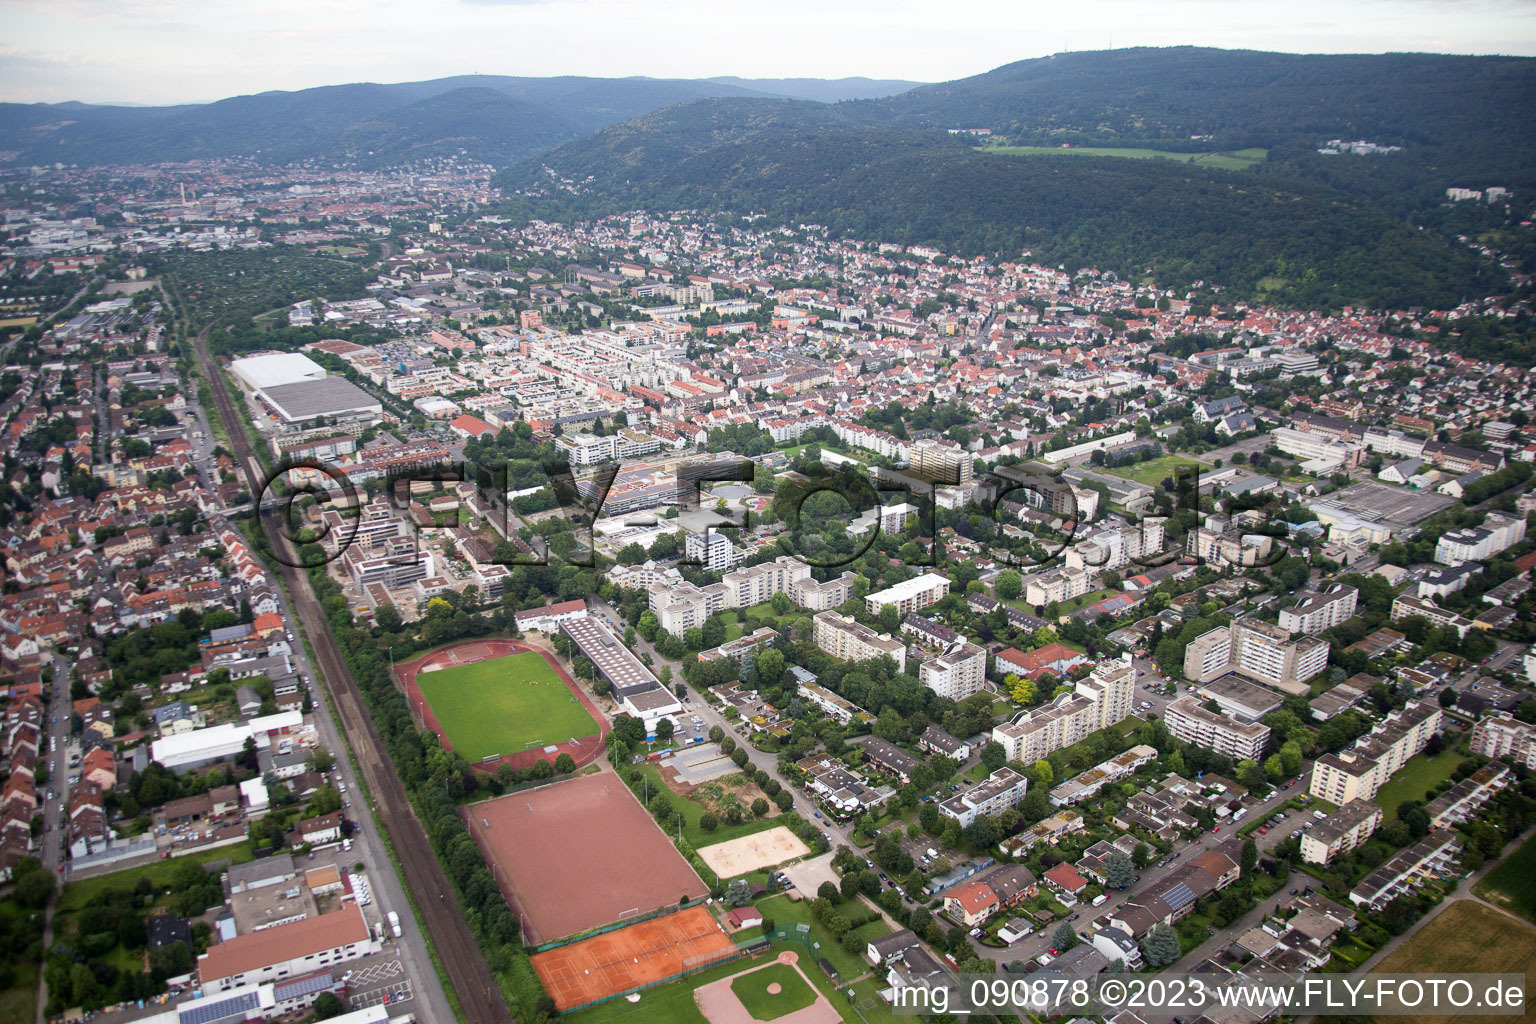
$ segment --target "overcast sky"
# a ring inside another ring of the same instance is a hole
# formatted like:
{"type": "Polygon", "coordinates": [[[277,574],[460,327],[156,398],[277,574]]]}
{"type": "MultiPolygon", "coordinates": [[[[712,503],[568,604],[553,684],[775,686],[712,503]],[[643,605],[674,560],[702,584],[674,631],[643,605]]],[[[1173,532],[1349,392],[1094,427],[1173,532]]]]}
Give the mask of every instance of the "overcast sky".
{"type": "Polygon", "coordinates": [[[1301,52],[1418,51],[1536,55],[1536,0],[1077,0],[777,0],[749,3],[732,0],[95,0],[0,0],[0,100],[141,103],[199,102],[237,94],[363,81],[398,82],[465,74],[691,77],[868,77],[939,81],[972,75],[1012,61],[1067,50],[1188,44],[1301,52]]]}

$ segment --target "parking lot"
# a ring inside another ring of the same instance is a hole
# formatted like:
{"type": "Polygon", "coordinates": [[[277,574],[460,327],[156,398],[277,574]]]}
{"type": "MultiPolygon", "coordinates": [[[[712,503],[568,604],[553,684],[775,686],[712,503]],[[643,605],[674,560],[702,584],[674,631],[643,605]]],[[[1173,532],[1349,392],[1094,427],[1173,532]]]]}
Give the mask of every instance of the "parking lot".
{"type": "Polygon", "coordinates": [[[392,1007],[410,1002],[414,999],[413,987],[402,962],[386,953],[359,961],[344,973],[348,986],[348,1008],[358,1010],[382,1004],[392,1007]]]}

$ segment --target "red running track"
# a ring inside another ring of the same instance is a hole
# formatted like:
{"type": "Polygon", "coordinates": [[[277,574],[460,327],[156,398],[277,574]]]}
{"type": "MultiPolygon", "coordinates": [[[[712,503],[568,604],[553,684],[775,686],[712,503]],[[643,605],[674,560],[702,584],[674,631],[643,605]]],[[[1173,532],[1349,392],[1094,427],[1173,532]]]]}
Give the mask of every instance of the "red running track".
{"type": "Polygon", "coordinates": [[[434,651],[413,662],[395,667],[396,674],[403,686],[413,713],[423,727],[438,735],[443,746],[451,751],[451,745],[416,681],[417,674],[427,667],[451,667],[475,663],[520,653],[534,653],[540,655],[598,724],[599,732],[595,735],[556,744],[553,753],[540,748],[506,755],[494,760],[475,762],[471,767],[491,773],[504,763],[521,770],[532,767],[539,759],[553,763],[560,753],[570,754],[578,768],[590,763],[605,749],[604,738],[610,730],[604,715],[565,670],[547,651],[524,642],[505,640],[475,640],[454,645],[434,651]]]}

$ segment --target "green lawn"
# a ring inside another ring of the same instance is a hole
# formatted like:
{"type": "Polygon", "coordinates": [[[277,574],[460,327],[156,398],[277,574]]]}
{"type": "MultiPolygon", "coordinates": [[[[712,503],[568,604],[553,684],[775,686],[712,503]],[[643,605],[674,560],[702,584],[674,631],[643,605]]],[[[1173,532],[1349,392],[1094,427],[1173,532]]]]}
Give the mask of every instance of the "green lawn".
{"type": "Polygon", "coordinates": [[[586,708],[574,697],[540,654],[530,652],[420,674],[416,681],[453,748],[471,762],[596,734],[599,728],[586,708]]]}
{"type": "Polygon", "coordinates": [[[14,973],[11,987],[0,990],[0,1021],[32,1022],[36,1017],[36,998],[38,990],[37,966],[25,957],[18,957],[9,964],[14,973]]]}
{"type": "Polygon", "coordinates": [[[1475,894],[1490,903],[1504,908],[1529,920],[1536,921],[1536,838],[1524,843],[1480,881],[1474,889],[1475,894]]]}
{"type": "Polygon", "coordinates": [[[1172,478],[1175,468],[1181,465],[1200,465],[1202,469],[1210,467],[1186,456],[1164,455],[1147,461],[1116,468],[1104,468],[1098,471],[1149,486],[1158,487],[1164,479],[1172,478]]]}
{"type": "Polygon", "coordinates": [[[109,891],[134,887],[141,877],[148,876],[157,892],[169,885],[173,872],[183,864],[189,862],[203,864],[226,859],[235,864],[247,862],[254,858],[248,844],[242,843],[205,851],[179,858],[164,859],[143,866],[67,883],[56,907],[56,914],[66,915],[84,908],[96,895],[109,891]]]}
{"type": "Polygon", "coordinates": [[[1185,153],[1143,148],[1099,147],[1074,147],[1070,148],[1035,146],[989,145],[976,148],[987,153],[1010,156],[1053,155],[1100,156],[1140,159],[1167,159],[1194,165],[1229,170],[1245,170],[1267,159],[1267,149],[1253,148],[1223,152],[1185,153]]]}
{"type": "Polygon", "coordinates": [[[1373,802],[1384,811],[1384,824],[1389,824],[1397,819],[1397,808],[1400,803],[1409,800],[1423,800],[1427,791],[1440,781],[1449,778],[1463,756],[1452,748],[1444,750],[1433,758],[1427,758],[1423,755],[1416,755],[1379,790],[1373,802]]]}
{"type": "MultiPolygon", "coordinates": [[[[756,906],[767,920],[772,921],[776,929],[791,931],[794,924],[807,924],[812,927],[807,937],[820,946],[807,958],[803,955],[808,952],[802,948],[802,965],[807,967],[807,974],[821,974],[820,969],[815,967],[816,957],[825,957],[838,972],[840,985],[845,986],[854,979],[871,971],[870,965],[860,956],[849,953],[830,937],[812,917],[809,900],[791,901],[787,895],[779,895],[759,902],[756,906]]],[[[890,930],[880,918],[870,924],[861,926],[856,932],[866,941],[887,934],[890,930]]],[[[854,918],[871,912],[863,903],[844,908],[845,912],[854,918]]]]}
{"type": "Polygon", "coordinates": [[[816,999],[816,992],[792,966],[777,963],[737,978],[731,984],[731,989],[754,1019],[768,1021],[811,1005],[816,999]],[[780,990],[770,994],[769,987],[777,984],[780,990]]]}

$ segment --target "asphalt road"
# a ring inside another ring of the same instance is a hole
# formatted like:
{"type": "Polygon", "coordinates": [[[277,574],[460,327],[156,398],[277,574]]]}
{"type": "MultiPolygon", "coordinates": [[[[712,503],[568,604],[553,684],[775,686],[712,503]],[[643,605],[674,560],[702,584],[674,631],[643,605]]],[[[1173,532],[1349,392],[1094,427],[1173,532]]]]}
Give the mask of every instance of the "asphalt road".
{"type": "MultiPolygon", "coordinates": [[[[51,658],[53,673],[42,731],[45,747],[51,741],[50,752],[39,751],[39,761],[47,766],[49,780],[41,795],[44,824],[41,840],[40,858],[45,869],[63,881],[59,870],[64,856],[59,844],[67,837],[67,831],[59,828],[60,816],[68,801],[68,781],[67,740],[71,708],[69,693],[73,666],[61,653],[53,652],[51,658]],[[53,793],[53,799],[46,799],[49,791],[53,793]]],[[[44,1024],[43,1009],[47,1002],[47,986],[43,973],[39,972],[39,991],[36,1014],[36,1024],[44,1024]]],[[[46,950],[53,942],[52,923],[55,900],[46,907],[42,945],[46,950]]]]}
{"type": "MultiPolygon", "coordinates": [[[[344,754],[349,743],[370,793],[375,821],[386,829],[406,884],[417,897],[417,920],[426,926],[466,1018],[473,1024],[512,1024],[499,988],[459,909],[450,885],[409,802],[405,787],[394,769],[329,628],[329,624],[303,573],[292,566],[280,567],[288,591],[284,599],[286,617],[309,641],[319,668],[317,672],[298,643],[295,655],[307,677],[324,686],[346,731],[343,739],[329,714],[315,714],[322,737],[332,741],[345,777],[353,771],[344,754]]],[[[205,346],[206,328],[194,339],[195,352],[239,464],[255,488],[265,477],[264,468],[251,449],[238,410],[205,346]]],[[[418,930],[407,926],[403,939],[395,943],[411,969],[419,1018],[436,1022],[455,1019],[418,930]]],[[[399,877],[383,868],[388,862],[375,829],[364,826],[360,832],[387,907],[402,911],[403,920],[412,920],[399,877]]],[[[263,514],[262,522],[272,548],[297,561],[272,514],[263,514]]],[[[361,818],[361,806],[350,811],[361,818]]],[[[349,797],[362,791],[349,787],[349,797]]]]}

